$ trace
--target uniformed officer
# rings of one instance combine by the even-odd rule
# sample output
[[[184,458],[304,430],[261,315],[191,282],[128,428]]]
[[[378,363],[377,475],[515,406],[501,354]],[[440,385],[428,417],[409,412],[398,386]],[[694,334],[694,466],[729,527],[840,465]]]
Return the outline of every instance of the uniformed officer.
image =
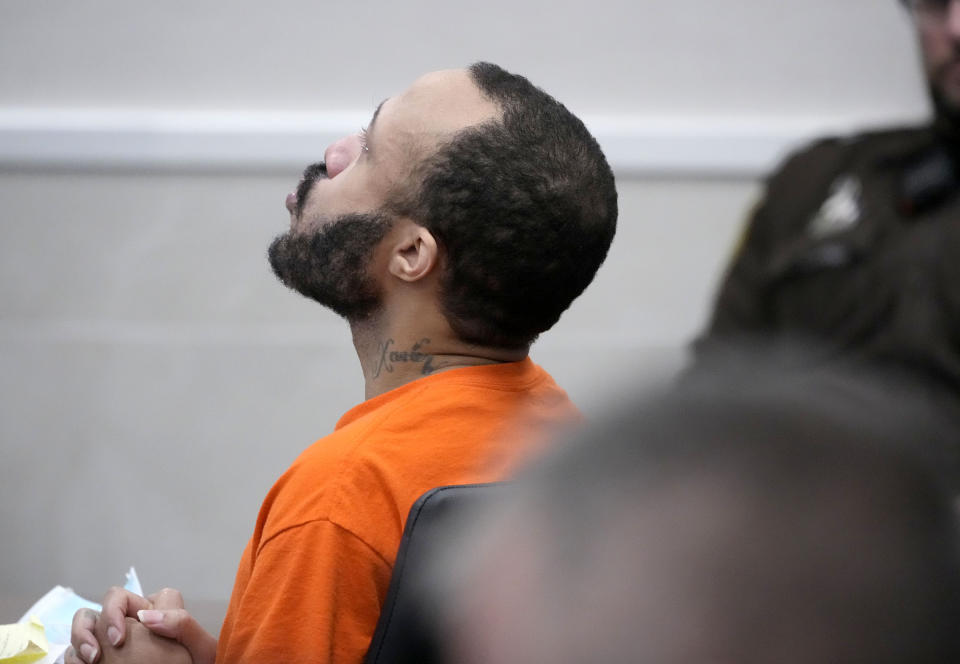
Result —
[[[935,115],[930,125],[866,133],[851,138],[821,140],[791,156],[769,180],[765,196],[753,212],[742,244],[722,284],[708,329],[695,345],[698,364],[723,354],[716,351],[753,340],[802,339],[818,349],[817,360],[862,361],[920,378],[919,384],[953,404],[960,404],[960,126],[960,0],[904,0],[919,39]]]

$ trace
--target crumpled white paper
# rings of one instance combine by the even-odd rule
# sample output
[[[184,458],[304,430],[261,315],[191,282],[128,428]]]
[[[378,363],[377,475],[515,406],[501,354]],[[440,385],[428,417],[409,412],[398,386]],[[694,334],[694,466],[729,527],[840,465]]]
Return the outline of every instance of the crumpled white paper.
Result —
[[[25,623],[35,620],[43,624],[49,647],[47,655],[35,664],[62,664],[64,653],[70,643],[70,635],[73,616],[78,609],[89,608],[100,611],[101,605],[79,596],[70,588],[57,585],[48,592],[26,611],[18,622]],[[128,590],[142,596],[143,592],[134,567],[131,566],[126,575],[126,582],[123,587]]]

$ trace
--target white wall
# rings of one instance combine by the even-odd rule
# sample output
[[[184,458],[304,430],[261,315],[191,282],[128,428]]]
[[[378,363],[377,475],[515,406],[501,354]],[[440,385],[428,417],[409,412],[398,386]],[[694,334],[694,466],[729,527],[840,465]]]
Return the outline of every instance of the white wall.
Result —
[[[602,412],[606,394],[674,370],[682,360],[684,346],[700,327],[744,211],[758,192],[757,176],[789,146],[818,130],[922,117],[926,108],[907,21],[893,0],[771,0],[559,3],[351,2],[56,2],[0,1],[0,465],[0,594],[37,595],[59,582],[95,596],[135,563],[148,589],[174,584],[196,599],[224,600],[263,493],[301,448],[330,430],[339,414],[363,397],[361,379],[346,328],[337,318],[276,285],[264,258],[266,245],[287,223],[282,201],[306,162],[318,158],[328,137],[366,121],[374,105],[428,70],[488,59],[525,74],[589,119],[617,169],[622,208],[618,238],[594,285],[535,347],[534,354],[590,413]]]
[[[189,108],[340,109],[369,108],[422,72],[487,59],[528,74],[579,112],[677,113],[869,113],[915,111],[920,103],[908,36],[897,0],[780,0],[744,0],[672,2],[609,0],[578,3],[494,0],[482,3],[411,0],[401,2],[289,0],[232,2],[115,0],[60,1],[4,0],[0,48],[0,102],[7,105]]]

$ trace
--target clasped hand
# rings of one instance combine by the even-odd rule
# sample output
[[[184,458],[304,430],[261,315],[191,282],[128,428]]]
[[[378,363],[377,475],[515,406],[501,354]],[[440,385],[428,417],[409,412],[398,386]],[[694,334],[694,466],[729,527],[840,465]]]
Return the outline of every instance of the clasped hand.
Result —
[[[174,589],[164,589],[145,598],[119,587],[112,587],[104,597],[100,614],[88,608],[78,610],[73,619],[71,634],[71,645],[65,653],[64,664],[120,664],[130,662],[141,664],[156,662],[179,664],[213,664],[216,652],[216,639],[202,628],[185,608],[181,594]]]

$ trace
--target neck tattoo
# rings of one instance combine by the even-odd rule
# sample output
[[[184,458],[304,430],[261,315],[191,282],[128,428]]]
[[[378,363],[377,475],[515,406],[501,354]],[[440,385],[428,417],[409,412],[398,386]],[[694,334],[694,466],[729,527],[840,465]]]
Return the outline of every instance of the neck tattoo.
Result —
[[[379,357],[373,378],[378,378],[382,372],[393,373],[395,364],[402,363],[422,363],[421,375],[427,375],[442,367],[434,366],[434,356],[423,349],[430,344],[430,338],[424,338],[413,344],[409,350],[391,350],[395,343],[394,339],[390,338],[379,343],[377,352]]]

